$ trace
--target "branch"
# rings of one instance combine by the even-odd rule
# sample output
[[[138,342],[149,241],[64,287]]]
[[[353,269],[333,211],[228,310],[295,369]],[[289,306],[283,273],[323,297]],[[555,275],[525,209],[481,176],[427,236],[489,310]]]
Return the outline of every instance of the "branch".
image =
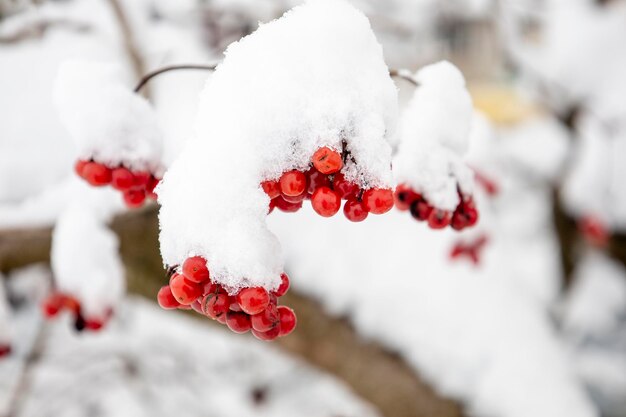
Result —
[[[454,402],[443,398],[433,391],[400,356],[389,351],[375,342],[363,340],[346,319],[334,317],[326,313],[318,303],[293,289],[285,297],[285,302],[298,312],[298,327],[294,333],[273,343],[273,345],[291,353],[345,381],[355,392],[375,406],[384,416],[420,416],[459,417],[463,414],[460,406]],[[121,255],[126,267],[129,291],[154,301],[158,289],[167,282],[158,246],[158,228],[157,207],[153,205],[140,210],[127,213],[116,217],[110,226],[119,236]],[[34,262],[46,261],[49,255],[51,228],[44,229],[0,231],[0,268],[4,271]],[[215,325],[212,321],[193,314],[207,324]]]

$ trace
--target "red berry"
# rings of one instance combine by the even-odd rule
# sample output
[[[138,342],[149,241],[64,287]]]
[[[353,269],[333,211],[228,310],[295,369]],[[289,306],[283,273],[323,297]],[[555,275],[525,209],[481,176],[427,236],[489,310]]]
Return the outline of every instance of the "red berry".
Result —
[[[210,276],[209,271],[206,264],[206,260],[199,256],[194,256],[186,259],[183,264],[182,269],[183,275],[188,279],[193,282],[200,283],[209,280]]]
[[[382,214],[388,211],[393,207],[394,203],[393,192],[389,189],[382,189],[374,188],[368,190],[364,192],[363,197],[363,201],[368,211],[374,214]]]
[[[230,304],[228,295],[223,293],[212,293],[207,295],[203,298],[201,307],[203,312],[209,317],[215,320],[217,320],[228,312]]]
[[[415,192],[408,186],[404,184],[399,184],[394,193],[394,197],[396,208],[402,211],[410,210],[409,209],[412,203],[416,200],[422,198],[419,194]]]
[[[171,290],[169,286],[165,285],[158,291],[157,296],[157,300],[159,305],[164,309],[174,309],[179,308],[180,304],[173,295]]]
[[[94,162],[87,162],[84,166],[82,170],[83,178],[90,184],[94,186],[103,186],[109,184],[111,181],[112,174],[111,169],[102,164]]]
[[[196,299],[202,295],[203,287],[189,280],[182,274],[175,273],[170,280],[170,288],[173,295],[180,304],[189,305]]]
[[[265,181],[261,183],[261,185],[264,191],[269,197],[271,199],[272,199],[280,195],[280,187],[278,181],[274,180],[272,181]]]
[[[64,305],[64,297],[59,293],[51,293],[44,299],[41,305],[43,315],[47,318],[51,318],[55,316],[63,309]]]
[[[285,201],[289,203],[296,204],[300,203],[306,198],[308,194],[307,195],[306,191],[301,194],[296,196],[291,196],[283,195],[282,197]]]
[[[450,225],[455,230],[461,230],[468,226],[468,219],[464,212],[462,212],[462,211],[458,209],[453,213]]]
[[[206,295],[210,293],[214,293],[221,292],[220,289],[219,285],[216,284],[209,280],[203,283],[203,289],[202,296]]]
[[[244,312],[251,315],[260,313],[269,305],[269,294],[263,287],[254,287],[252,288],[243,288],[237,295],[237,301],[241,308]]]
[[[236,296],[230,296],[229,298],[230,306],[230,310],[232,311],[241,312],[242,310],[240,305],[238,304]]]
[[[87,329],[93,331],[97,331],[101,330],[104,326],[104,321],[94,318],[86,318],[84,321],[85,329]]]
[[[280,336],[285,336],[289,334],[293,331],[296,326],[297,322],[296,316],[293,310],[286,306],[277,306],[280,322]]]
[[[134,177],[132,172],[126,168],[120,167],[112,170],[112,178],[111,183],[112,187],[118,190],[124,191],[130,189],[134,184]]]
[[[426,201],[422,199],[418,199],[411,204],[410,209],[411,214],[416,220],[421,221],[427,220],[431,213],[433,209]]]
[[[83,170],[88,161],[83,160],[79,160],[75,162],[74,169],[77,175],[81,177],[83,177]]]
[[[280,297],[284,295],[288,290],[290,286],[290,282],[289,278],[287,274],[283,273],[280,277],[281,279],[281,283],[279,286],[273,293],[275,296]]]
[[[430,228],[435,229],[441,229],[449,225],[451,220],[451,216],[450,212],[443,210],[437,209],[433,209],[428,218],[428,224]]]
[[[146,189],[151,180],[151,176],[152,177],[150,173],[145,171],[139,171],[133,173],[133,180],[134,184],[133,185],[138,188],[142,188]]]
[[[326,175],[321,173],[314,168],[311,168],[306,174],[308,178],[308,184],[307,194],[313,194],[316,189],[324,186],[330,188],[331,184],[329,177]]]
[[[304,173],[296,170],[284,172],[279,181],[280,185],[280,190],[283,195],[288,196],[297,196],[305,192],[307,185],[307,179]]]
[[[265,332],[261,332],[254,329],[253,327],[252,332],[254,336],[254,337],[260,340],[267,341],[271,341],[275,339],[280,336],[280,328],[279,326],[275,326],[275,327]]]
[[[284,212],[289,212],[289,213],[298,211],[302,206],[302,200],[298,203],[292,203],[287,201],[281,196],[271,200],[275,202],[275,206],[279,209]]]
[[[251,326],[251,322],[250,317],[248,314],[241,312],[231,312],[226,313],[226,323],[230,330],[236,333],[244,333],[250,330]]]
[[[330,217],[337,213],[341,205],[341,200],[340,195],[327,187],[319,187],[313,194],[311,198],[312,208],[321,216],[326,217]]]
[[[368,215],[368,212],[363,202],[355,199],[350,199],[345,202],[343,211],[346,218],[353,222],[360,222],[366,219]]]
[[[251,325],[254,330],[261,332],[265,332],[275,327],[279,324],[279,314],[276,306],[270,304],[265,310],[260,313],[251,316]]]
[[[0,344],[0,358],[7,356],[11,353],[12,349],[10,345],[6,345],[2,344],[1,346]]]
[[[123,198],[126,205],[131,208],[135,208],[139,207],[144,203],[146,196],[145,189],[132,188],[127,190],[123,192]]]
[[[312,158],[312,162],[315,168],[320,172],[324,174],[331,174],[339,172],[343,166],[343,162],[340,153],[337,152],[327,147],[322,147],[315,152]]]
[[[160,181],[159,179],[154,177],[155,176],[151,176],[149,181],[146,187],[146,191],[151,194],[154,194],[154,191],[157,185],[158,185]]]
[[[80,313],[81,307],[79,301],[75,298],[71,296],[67,295],[64,295],[62,299],[63,299],[63,308],[61,309],[66,309],[73,313],[75,315],[81,314]]]
[[[191,308],[195,311],[200,314],[205,315],[204,310],[203,312],[202,303],[203,299],[201,296],[201,298],[194,300],[191,304]]]
[[[339,194],[342,199],[348,199],[357,198],[359,191],[359,186],[355,183],[350,182],[346,179],[342,173],[338,173],[334,175],[333,184],[333,189]]]

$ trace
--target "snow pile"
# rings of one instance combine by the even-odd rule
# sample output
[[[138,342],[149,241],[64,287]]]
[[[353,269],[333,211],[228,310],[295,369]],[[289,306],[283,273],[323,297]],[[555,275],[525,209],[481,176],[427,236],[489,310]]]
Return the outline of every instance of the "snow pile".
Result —
[[[457,185],[463,194],[471,194],[473,190],[473,175],[462,159],[468,147],[468,140],[472,115],[472,103],[462,75],[458,69],[448,62],[442,62],[422,68],[415,76],[419,85],[403,113],[401,121],[401,137],[397,155],[394,159],[394,174],[398,182],[407,184],[416,191],[423,194],[427,200],[437,208],[454,211],[459,202]]]
[[[135,171],[149,171],[156,174],[161,172],[161,159],[163,140],[153,110],[147,102],[124,84],[121,70],[117,65],[94,62],[69,61],[60,66],[55,86],[54,99],[62,121],[76,144],[79,158],[85,160],[93,159],[110,167],[124,166]]]
[[[108,311],[118,303],[124,294],[125,286],[124,270],[118,252],[118,240],[114,233],[106,227],[106,217],[94,207],[82,201],[75,201],[67,207],[59,217],[53,232],[53,244],[51,252],[51,263],[55,278],[56,288],[61,293],[73,296],[80,302],[82,314],[88,318],[107,318]]]
[[[265,224],[269,200],[259,185],[263,180],[276,179],[285,171],[293,169],[307,170],[313,152],[325,145],[340,150],[344,140],[355,161],[346,162],[345,176],[364,188],[392,186],[391,149],[388,140],[394,133],[397,104],[396,90],[383,59],[381,50],[364,15],[343,1],[322,0],[309,2],[292,10],[280,19],[262,26],[254,33],[229,47],[225,59],[208,82],[201,96],[196,133],[167,173],[159,189],[162,256],[167,265],[178,265],[189,255],[200,255],[207,259],[212,276],[218,282],[234,289],[249,285],[276,288],[282,268],[279,243]]]

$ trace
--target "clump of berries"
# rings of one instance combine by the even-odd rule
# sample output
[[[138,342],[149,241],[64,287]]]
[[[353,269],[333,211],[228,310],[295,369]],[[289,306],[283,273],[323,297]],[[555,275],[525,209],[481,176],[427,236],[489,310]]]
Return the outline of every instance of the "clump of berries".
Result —
[[[163,286],[157,294],[157,299],[160,306],[165,309],[191,309],[216,321],[227,326],[230,330],[236,333],[245,333],[249,331],[258,339],[268,341],[290,334],[296,326],[296,315],[288,306],[278,305],[278,299],[289,290],[289,277],[284,272],[281,276],[281,284],[275,291],[269,292],[261,287],[249,287],[240,289],[236,294],[230,294],[220,285],[211,280],[210,273],[204,258],[197,256],[186,258],[179,272],[174,268],[170,268],[170,278],[169,285]]]
[[[156,200],[157,197],[154,190],[160,180],[148,171],[133,171],[121,165],[113,168],[91,160],[78,160],[75,165],[75,172],[92,186],[100,187],[109,185],[122,193],[125,204],[131,208],[136,208],[142,206],[146,199],[149,198]]]
[[[475,265],[479,265],[481,260],[482,251],[488,242],[488,239],[486,235],[481,235],[474,240],[470,242],[466,242],[460,241],[455,243],[451,250],[449,255],[451,259],[455,260],[463,258],[467,258]]]
[[[90,331],[99,331],[104,327],[112,315],[112,310],[108,309],[103,317],[87,317],[83,314],[80,302],[73,296],[59,292],[52,292],[42,301],[41,308],[43,314],[46,319],[51,319],[57,316],[64,310],[68,311],[73,317],[75,329],[80,332],[85,330]]]
[[[301,208],[304,200],[310,200],[314,211],[322,217],[333,217],[341,208],[342,200],[346,200],[343,209],[344,214],[347,219],[354,222],[360,222],[366,219],[369,213],[376,214],[382,214],[390,210],[393,206],[393,193],[391,189],[373,188],[365,190],[361,189],[358,184],[348,181],[341,171],[347,159],[351,157],[344,142],[342,153],[325,146],[317,150],[312,157],[309,169],[305,172],[294,170],[284,172],[278,180],[264,181],[261,186],[270,199],[269,211],[272,212],[275,207],[284,212],[295,212]]]
[[[398,209],[404,211],[409,210],[414,219],[427,222],[428,226],[433,229],[442,229],[449,226],[456,230],[462,230],[468,227],[474,226],[478,221],[479,215],[471,196],[465,196],[459,191],[460,202],[454,211],[449,211],[436,208],[429,203],[424,196],[414,190],[406,184],[401,184],[396,189],[394,196],[395,204]]]

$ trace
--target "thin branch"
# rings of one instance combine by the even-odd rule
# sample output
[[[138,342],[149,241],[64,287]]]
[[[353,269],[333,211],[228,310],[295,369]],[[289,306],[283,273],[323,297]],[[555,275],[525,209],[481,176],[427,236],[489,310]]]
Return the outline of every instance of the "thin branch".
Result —
[[[180,65],[173,65],[159,68],[146,74],[142,77],[137,85],[134,90],[134,92],[139,92],[145,84],[146,84],[153,78],[161,74],[172,71],[192,69],[197,70],[201,70],[214,71],[218,65],[185,64]]]
[[[389,73],[392,78],[396,77],[407,81],[412,84],[416,87],[419,87],[419,82],[414,78],[412,73],[409,70],[405,69],[391,69],[390,68]]]

